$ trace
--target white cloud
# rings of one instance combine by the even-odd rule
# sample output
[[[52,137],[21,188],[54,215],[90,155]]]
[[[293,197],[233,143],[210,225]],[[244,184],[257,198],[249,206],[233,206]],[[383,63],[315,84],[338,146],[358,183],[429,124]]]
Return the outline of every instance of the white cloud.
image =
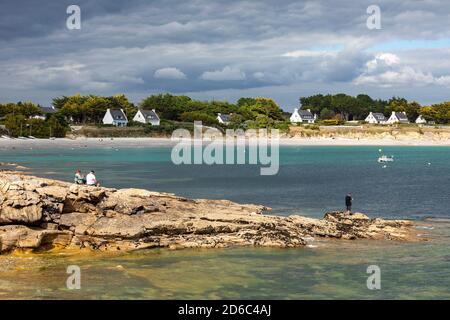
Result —
[[[222,70],[208,71],[204,72],[201,76],[200,78],[204,80],[216,81],[237,80],[244,80],[246,77],[245,73],[238,68],[236,67],[225,66]]]
[[[372,72],[380,68],[381,67],[389,67],[400,63],[400,59],[397,55],[390,53],[377,53],[373,59],[369,60],[366,64],[367,70],[368,72]]]
[[[155,78],[162,79],[172,79],[177,80],[186,79],[187,77],[182,71],[176,68],[170,67],[166,67],[168,68],[162,68],[155,71],[154,76]]]
[[[357,85],[370,85],[382,87],[392,87],[402,85],[414,86],[437,85],[445,86],[450,85],[450,76],[444,76],[436,77],[430,72],[425,72],[421,70],[402,63],[400,58],[396,55],[391,53],[377,53],[375,57],[366,63],[366,70],[352,82]]]
[[[373,85],[383,87],[392,87],[396,85],[422,85],[433,84],[436,80],[431,73],[425,73],[421,71],[417,71],[410,67],[404,67],[400,69],[393,71],[387,71],[377,74],[367,75],[369,74],[364,74],[359,76],[355,79],[354,83],[358,85],[365,84]]]
[[[388,65],[390,66],[393,65],[400,63],[400,59],[397,55],[390,53],[380,53],[375,55],[375,58],[382,61]]]
[[[262,80],[263,80],[265,76],[264,72],[255,72],[254,74],[253,72],[253,76],[255,79]]]
[[[446,86],[450,87],[450,75],[445,75],[447,76],[442,76],[435,78],[435,83],[439,85]]]
[[[141,98],[152,92],[167,91],[175,93],[194,92],[230,92],[228,90],[248,90],[267,95],[289,100],[289,105],[296,105],[299,95],[334,92],[358,93],[366,92],[380,98],[402,95],[421,101],[432,99],[448,99],[448,87],[450,83],[450,20],[448,16],[450,2],[442,0],[415,1],[411,0],[396,4],[383,0],[383,32],[367,32],[365,5],[345,0],[337,6],[334,0],[304,1],[222,1],[194,2],[166,1],[152,2],[141,0],[109,6],[107,10],[86,0],[80,0],[90,13],[84,22],[83,32],[68,32],[61,29],[60,19],[55,18],[52,0],[42,0],[25,12],[12,2],[0,1],[0,26],[8,26],[0,29],[0,68],[5,76],[0,83],[0,97],[7,100],[42,99],[36,102],[48,103],[53,97],[78,92],[108,95],[121,92]],[[270,90],[259,91],[262,86],[272,86]],[[166,80],[161,79],[187,79],[194,81]],[[376,54],[371,50],[390,51]],[[297,90],[307,86],[309,91]],[[413,86],[423,85],[419,91]]]
[[[35,62],[31,61],[22,61],[16,65],[0,64],[0,68],[8,74],[14,75],[9,81],[0,83],[0,88],[10,89],[19,88],[28,90],[36,88],[41,89],[55,88],[60,89],[67,89],[76,87],[79,90],[106,90],[114,88],[112,83],[99,78],[84,64],[71,61],[65,61],[58,63],[49,64],[48,62],[42,61]]]
[[[300,58],[305,58],[303,57],[310,58],[320,58],[334,56],[336,55],[336,53],[328,51],[323,51],[303,50],[295,50],[297,51],[292,51],[284,53],[281,57]]]

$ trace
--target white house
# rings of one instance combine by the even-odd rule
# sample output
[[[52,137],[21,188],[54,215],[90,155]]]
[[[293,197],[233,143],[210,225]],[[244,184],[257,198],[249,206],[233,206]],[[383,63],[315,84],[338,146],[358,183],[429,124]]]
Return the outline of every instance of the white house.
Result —
[[[37,119],[40,119],[45,120],[47,115],[52,114],[57,112],[57,110],[53,107],[55,106],[50,106],[52,107],[40,107],[41,114],[39,115],[35,115],[29,118]]]
[[[406,112],[397,112],[393,111],[391,116],[390,117],[386,122],[387,124],[404,123],[409,123],[409,121],[407,117]]]
[[[114,125],[119,127],[123,127],[127,126],[128,120],[125,114],[122,109],[110,109],[108,108],[104,116],[103,120],[103,124],[107,124]]]
[[[387,120],[383,113],[376,113],[370,112],[368,116],[366,117],[365,121],[371,124],[385,124]]]
[[[427,122],[423,116],[421,115],[419,115],[415,122],[417,124],[426,124]]]
[[[224,114],[218,113],[217,119],[219,123],[226,125],[228,125],[230,122],[231,118],[231,114]]]
[[[151,124],[153,126],[159,126],[160,124],[160,119],[155,110],[156,109],[149,110],[145,110],[139,109],[133,119],[133,121],[147,124]]]
[[[291,124],[292,123],[315,123],[316,117],[316,116],[312,114],[310,109],[304,110],[296,108],[295,107],[294,111],[290,117]]]

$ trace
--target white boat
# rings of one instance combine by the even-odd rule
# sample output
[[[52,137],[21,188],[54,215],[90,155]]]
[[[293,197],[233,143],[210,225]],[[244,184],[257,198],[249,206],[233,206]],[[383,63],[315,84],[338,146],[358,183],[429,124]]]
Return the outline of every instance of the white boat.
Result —
[[[394,161],[394,157],[392,156],[388,157],[390,156],[383,155],[379,157],[378,160],[379,163],[392,162]]]

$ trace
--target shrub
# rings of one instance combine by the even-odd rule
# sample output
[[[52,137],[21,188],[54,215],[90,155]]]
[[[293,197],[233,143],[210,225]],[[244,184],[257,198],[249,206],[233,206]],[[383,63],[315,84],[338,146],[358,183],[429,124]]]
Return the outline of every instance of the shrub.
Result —
[[[323,120],[322,123],[327,126],[337,125],[341,125],[345,123],[343,120],[333,119],[326,119],[328,120]]]
[[[180,117],[180,118],[183,122],[187,122],[202,121],[202,124],[207,125],[218,125],[218,122],[216,118],[207,113],[205,113],[201,111],[192,111],[190,112],[183,112]]]
[[[321,110],[320,115],[320,119],[326,120],[334,118],[336,114],[335,113],[334,111],[327,108],[325,108]]]
[[[67,124],[63,122],[56,116],[50,116],[47,120],[37,119],[27,119],[22,115],[18,115],[8,114],[5,119],[5,126],[8,131],[10,135],[17,137],[18,136],[28,136],[30,135],[38,138],[61,137],[65,137],[68,128]]]
[[[284,122],[280,122],[275,124],[275,128],[279,130],[284,133],[289,133],[290,131],[290,122],[286,122],[288,121]]]
[[[305,129],[314,130],[320,130],[320,126],[317,124],[309,124],[304,126]]]

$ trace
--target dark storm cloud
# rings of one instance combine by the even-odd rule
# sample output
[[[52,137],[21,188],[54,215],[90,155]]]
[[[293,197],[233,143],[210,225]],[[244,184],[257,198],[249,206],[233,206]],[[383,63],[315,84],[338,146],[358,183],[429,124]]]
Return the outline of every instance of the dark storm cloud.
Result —
[[[66,19],[65,13],[68,6],[72,4],[76,4],[83,8],[83,16],[87,19],[97,16],[109,14],[117,14],[126,11],[131,7],[142,4],[143,1],[136,1],[132,0],[124,1],[116,1],[104,0],[90,1],[84,0],[80,1],[62,0],[2,0],[0,3],[0,11],[1,15],[0,26],[0,39],[5,40],[9,40],[22,37],[28,38],[41,36],[65,27]]]
[[[47,104],[53,96],[77,92],[105,94],[124,92],[137,99],[150,92],[167,91],[178,93],[190,92],[204,98],[229,97],[250,94],[272,96],[291,104],[295,104],[299,95],[317,90],[333,91],[337,88],[347,92],[363,91],[393,95],[402,92],[419,100],[428,101],[427,93],[444,97],[450,84],[450,65],[447,45],[430,48],[422,47],[404,47],[399,41],[414,41],[426,39],[435,45],[450,37],[450,2],[434,0],[393,2],[384,0],[375,2],[382,9],[382,30],[370,30],[366,27],[367,7],[375,1],[213,1],[148,1],[142,0],[120,1],[5,0],[0,3],[0,69],[5,77],[0,83],[1,100],[36,99]],[[81,6],[82,30],[66,30],[65,25],[67,16],[66,9],[71,3]],[[385,44],[395,49],[375,50]]]

